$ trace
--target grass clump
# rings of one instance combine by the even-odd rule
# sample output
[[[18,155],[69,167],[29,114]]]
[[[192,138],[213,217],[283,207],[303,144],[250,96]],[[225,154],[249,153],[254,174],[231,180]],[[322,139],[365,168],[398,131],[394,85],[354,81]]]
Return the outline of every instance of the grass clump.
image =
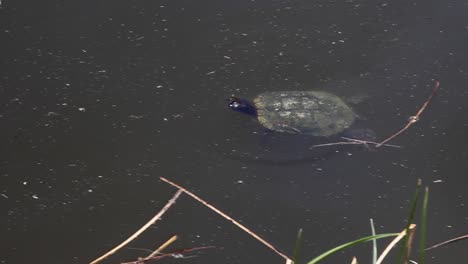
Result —
[[[394,233],[376,234],[373,220],[370,219],[372,235],[360,238],[350,242],[348,242],[333,248],[321,254],[308,262],[306,264],[316,264],[335,253],[350,247],[356,246],[363,243],[371,241],[373,242],[372,251],[372,264],[381,264],[390,251],[402,239],[402,244],[398,263],[409,263],[410,256],[414,237],[415,227],[414,220],[420,196],[420,190],[422,186],[422,182],[420,178],[417,183],[416,189],[411,202],[411,206],[408,218],[408,222],[404,230],[399,233]],[[428,187],[426,187],[424,193],[421,215],[421,222],[419,248],[419,264],[424,264],[425,260],[426,223],[427,215],[427,209],[429,193]],[[386,238],[389,237],[396,237],[386,248],[377,259],[378,252],[377,243],[378,239]],[[296,246],[294,258],[295,263],[297,263],[297,255],[300,239],[302,235],[302,229],[301,229],[296,242]],[[357,259],[353,258],[353,263],[357,263]]]

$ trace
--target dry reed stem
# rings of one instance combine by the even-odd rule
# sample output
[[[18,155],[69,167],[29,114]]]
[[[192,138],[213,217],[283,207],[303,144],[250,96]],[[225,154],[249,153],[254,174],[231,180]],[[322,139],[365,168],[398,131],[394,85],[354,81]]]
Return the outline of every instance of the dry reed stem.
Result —
[[[271,244],[240,223],[221,211],[212,205],[205,201],[186,189],[179,185],[163,177],[160,177],[161,180],[181,190],[196,200],[212,210],[237,226],[259,241],[272,250],[277,254],[286,260],[286,264],[293,263],[293,261],[289,257],[281,252],[277,249]]]
[[[387,142],[391,140],[399,135],[409,128],[412,124],[416,123],[420,118],[420,116],[422,113],[426,108],[433,97],[439,88],[441,82],[437,81],[436,81],[435,85],[431,94],[416,114],[416,115],[410,117],[407,124],[401,129],[384,140],[378,144],[377,143],[376,147],[380,147],[384,145]]]
[[[153,257],[158,254],[167,247],[174,242],[178,238],[177,235],[175,235],[173,236],[159,247],[153,252],[144,259],[148,259]]]
[[[412,248],[412,246],[414,238],[415,229],[410,229],[407,242],[407,249],[406,254],[405,263],[409,263],[408,262]]]
[[[98,263],[109,256],[113,254],[130,242],[136,238],[159,219],[175,202],[180,195],[182,194],[182,190],[178,190],[174,195],[162,209],[149,221],[142,227],[131,236],[123,242],[100,257],[91,262],[90,264],[96,264]]]
[[[386,256],[395,245],[406,235],[407,229],[405,229],[401,232],[400,232],[398,236],[394,239],[391,242],[385,249],[379,257],[376,262],[376,264],[381,264],[384,259]],[[408,229],[411,230],[413,230],[416,226],[415,224],[411,224]]]

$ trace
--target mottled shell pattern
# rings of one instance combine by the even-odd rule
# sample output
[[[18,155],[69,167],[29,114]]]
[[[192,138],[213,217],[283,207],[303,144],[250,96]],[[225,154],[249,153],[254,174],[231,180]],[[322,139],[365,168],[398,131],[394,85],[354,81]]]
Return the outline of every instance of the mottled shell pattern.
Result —
[[[254,104],[257,109],[258,121],[265,127],[271,130],[282,132],[297,134],[303,134],[315,136],[331,136],[342,132],[353,124],[356,118],[354,111],[339,97],[330,93],[322,91],[285,91],[283,92],[268,92],[258,95],[254,100]]]

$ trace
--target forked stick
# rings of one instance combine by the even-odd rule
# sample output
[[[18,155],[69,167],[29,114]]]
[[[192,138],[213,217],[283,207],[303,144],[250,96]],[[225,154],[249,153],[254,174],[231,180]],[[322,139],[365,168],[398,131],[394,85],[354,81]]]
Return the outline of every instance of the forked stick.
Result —
[[[161,180],[184,192],[188,195],[220,215],[240,228],[259,241],[272,250],[277,254],[286,260],[286,264],[293,263],[293,262],[291,258],[281,252],[268,242],[256,234],[240,223],[221,211],[207,202],[197,196],[191,192],[177,184],[163,177],[160,177]]]
[[[402,133],[419,120],[422,113],[426,108],[433,97],[439,88],[440,82],[436,81],[435,85],[431,94],[416,114],[416,115],[410,117],[408,123],[401,129],[384,140],[378,143],[376,142],[347,138],[343,137],[341,138],[347,140],[345,141],[321,144],[311,146],[311,148],[320,147],[339,145],[375,145],[376,148],[384,146],[391,147],[401,148],[401,146],[395,145],[385,144],[389,141],[393,139]]]
[[[407,124],[401,129],[384,140],[378,144],[377,143],[376,147],[380,147],[384,145],[387,142],[391,140],[402,133],[406,130],[413,124],[420,120],[420,116],[422,113],[426,108],[433,97],[439,88],[440,82],[436,81],[435,85],[431,94],[416,114],[416,115],[410,117]]]

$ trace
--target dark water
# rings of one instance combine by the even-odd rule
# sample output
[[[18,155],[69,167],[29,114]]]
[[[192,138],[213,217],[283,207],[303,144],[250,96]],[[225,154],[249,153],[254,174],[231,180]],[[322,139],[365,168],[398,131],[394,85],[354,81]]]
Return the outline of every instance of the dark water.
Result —
[[[468,117],[467,101],[468,61],[468,5],[463,1],[101,1],[3,1],[0,10],[1,69],[0,88],[0,164],[1,246],[0,263],[87,263],[121,241],[153,216],[174,193],[174,189],[157,178],[164,176],[189,188],[254,230],[291,256],[296,232],[301,227],[305,229],[301,258],[304,262],[335,245],[369,234],[369,218],[374,218],[378,232],[396,232],[404,227],[410,200],[417,178],[422,178],[431,190],[428,227],[428,244],[467,233]],[[228,111],[225,98],[233,94],[250,98],[263,91],[323,89],[345,96],[364,93],[371,98],[355,108],[365,119],[365,127],[371,127],[382,138],[404,125],[409,115],[414,115],[430,93],[436,79],[441,81],[441,88],[416,125],[392,143],[405,146],[401,149],[384,148],[374,151],[352,148],[310,151],[297,141],[289,145],[264,137],[260,126],[253,119]],[[280,263],[280,258],[214,213],[183,196],[153,229],[107,262],[118,263],[145,255],[139,248],[153,249],[175,233],[181,237],[169,250],[207,245],[218,247],[176,263]],[[457,263],[466,258],[466,242],[428,252],[430,263]],[[363,246],[337,255],[326,263],[348,263],[354,254],[364,263],[370,263],[370,247]]]

